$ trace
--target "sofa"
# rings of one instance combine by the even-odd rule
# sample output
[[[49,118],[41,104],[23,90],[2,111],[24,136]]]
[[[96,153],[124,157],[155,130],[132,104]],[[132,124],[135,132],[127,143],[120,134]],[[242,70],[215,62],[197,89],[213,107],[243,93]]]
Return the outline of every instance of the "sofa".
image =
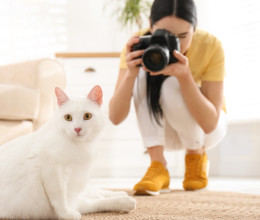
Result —
[[[42,59],[32,60],[24,62],[11,64],[3,66],[0,66],[0,146],[10,140],[19,136],[30,133],[37,130],[39,128],[48,120],[57,106],[54,89],[56,86],[64,89],[66,80],[65,72],[62,65],[54,59],[50,58],[44,58]]]

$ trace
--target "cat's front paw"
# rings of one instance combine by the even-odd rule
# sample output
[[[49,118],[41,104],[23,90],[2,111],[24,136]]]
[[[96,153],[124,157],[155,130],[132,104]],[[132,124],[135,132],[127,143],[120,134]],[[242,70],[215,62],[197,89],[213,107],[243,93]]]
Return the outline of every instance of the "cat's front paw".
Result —
[[[59,214],[59,219],[66,220],[79,220],[81,219],[81,215],[78,211],[74,210],[67,210],[67,211],[63,213],[60,215]]]
[[[135,209],[136,207],[136,200],[133,198],[129,196],[124,197],[120,198],[119,211],[122,212],[127,212],[127,213]]]

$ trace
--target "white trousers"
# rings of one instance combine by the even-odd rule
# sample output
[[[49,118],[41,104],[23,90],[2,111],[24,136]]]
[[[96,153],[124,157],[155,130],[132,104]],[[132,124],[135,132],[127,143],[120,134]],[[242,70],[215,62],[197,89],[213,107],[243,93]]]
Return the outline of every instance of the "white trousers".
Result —
[[[146,95],[146,75],[144,71],[140,70],[138,78],[136,80],[133,93],[136,113],[139,127],[143,141],[144,147],[151,147],[159,145],[164,146],[166,150],[187,149],[195,150],[202,147],[207,148],[213,147],[220,143],[220,142],[224,137],[227,131],[227,123],[226,114],[222,111],[216,128],[213,132],[206,134],[193,118],[188,110],[181,93],[178,80],[174,77],[170,77],[166,78],[162,85],[161,90],[160,104],[163,112],[163,117],[161,120],[161,125],[158,125],[153,116],[149,113]]]

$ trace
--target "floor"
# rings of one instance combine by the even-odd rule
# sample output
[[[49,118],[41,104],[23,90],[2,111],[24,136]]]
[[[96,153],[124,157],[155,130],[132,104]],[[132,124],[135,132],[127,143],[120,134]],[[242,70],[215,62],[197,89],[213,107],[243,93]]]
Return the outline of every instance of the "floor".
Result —
[[[234,192],[254,194],[260,195],[260,178],[226,178],[212,177],[209,179],[209,183],[207,189],[207,190],[216,191],[223,191]],[[90,182],[99,188],[118,189],[131,189],[134,185],[140,179],[134,178],[93,178]],[[182,189],[182,179],[180,178],[172,178],[171,181],[171,186],[170,184],[171,189]]]

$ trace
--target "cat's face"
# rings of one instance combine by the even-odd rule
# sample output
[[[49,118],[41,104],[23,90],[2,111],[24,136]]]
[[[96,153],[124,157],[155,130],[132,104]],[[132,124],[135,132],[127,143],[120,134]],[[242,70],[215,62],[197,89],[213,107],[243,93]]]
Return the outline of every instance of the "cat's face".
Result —
[[[101,108],[102,98],[102,92],[99,86],[94,87],[86,98],[70,99],[67,96],[62,90],[56,88],[56,94],[59,106],[59,109],[56,115],[56,119],[55,120],[57,127],[61,133],[70,139],[79,142],[89,142],[95,139],[95,138],[103,127],[104,123],[104,116],[103,112]]]

